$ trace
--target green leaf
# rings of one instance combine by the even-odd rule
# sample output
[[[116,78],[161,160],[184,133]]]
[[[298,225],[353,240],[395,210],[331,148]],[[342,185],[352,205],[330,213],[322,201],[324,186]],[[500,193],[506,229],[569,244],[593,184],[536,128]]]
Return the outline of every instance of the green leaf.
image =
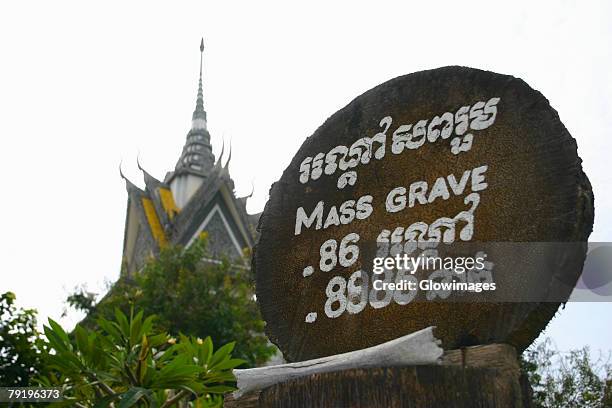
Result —
[[[204,384],[220,383],[227,382],[235,382],[236,380],[234,374],[230,371],[222,371],[220,372],[215,372],[206,374],[201,382]]]
[[[89,346],[88,336],[86,330],[81,327],[81,326],[77,324],[74,331],[77,347],[80,352],[84,355],[89,355],[89,349],[88,344]]]
[[[230,359],[221,363],[214,367],[216,371],[217,370],[230,370],[246,363],[246,361],[241,359]]]
[[[213,344],[210,336],[208,336],[203,342],[203,343],[199,349],[199,353],[198,357],[200,361],[200,364],[205,365],[209,365],[212,357]]]
[[[181,346],[178,344],[174,344],[165,350],[161,356],[157,360],[161,363],[163,363],[173,359],[178,351],[179,351]]]
[[[135,387],[130,389],[126,392],[121,395],[120,402],[117,408],[128,408],[134,406],[140,399],[144,397],[148,390],[139,387]]]
[[[69,344],[70,342],[68,336],[61,326],[56,322],[50,318],[48,318],[48,321],[54,333],[58,335],[64,343]]]
[[[196,380],[203,368],[188,363],[188,360],[183,356],[179,356],[161,369],[152,380],[151,388],[177,388],[183,386],[187,386]]]
[[[161,333],[148,337],[148,340],[151,347],[154,348],[161,346],[163,344],[167,343],[169,336],[165,333]],[[143,322],[143,327],[146,323],[146,320],[144,324]],[[151,330],[146,331],[151,333]]]
[[[115,395],[113,396],[108,396],[101,399],[97,401],[93,408],[108,408],[113,401],[119,398],[120,395]]]
[[[51,328],[47,326],[44,326],[44,332],[51,347],[52,348],[59,352],[68,350],[67,344],[63,341],[61,337]]]
[[[137,344],[141,340],[142,336],[141,332],[142,324],[143,312],[142,310],[129,322],[129,332],[130,344],[133,345]]]
[[[235,342],[230,342],[222,347],[214,353],[210,362],[210,369],[214,368],[217,364],[221,363],[231,352],[234,348],[235,344]]]
[[[152,332],[153,328],[153,323],[156,317],[155,315],[150,315],[152,316],[147,317],[142,324],[142,333],[148,335]]]
[[[121,311],[118,307],[115,310],[115,318],[121,333],[124,338],[129,339],[129,334],[130,330],[129,323],[126,316]]]
[[[111,336],[116,344],[120,344],[122,341],[122,336],[118,327],[110,321],[103,318],[97,320],[98,327],[99,325],[107,334]]]
[[[159,405],[157,396],[156,395],[152,390],[147,390],[147,393],[146,391],[145,396],[146,398],[149,403],[149,408],[158,408]]]

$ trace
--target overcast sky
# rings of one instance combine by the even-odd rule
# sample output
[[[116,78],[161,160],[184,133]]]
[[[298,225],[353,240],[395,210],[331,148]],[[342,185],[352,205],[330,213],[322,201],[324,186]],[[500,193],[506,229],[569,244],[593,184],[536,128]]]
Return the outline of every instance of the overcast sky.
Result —
[[[263,209],[271,183],[277,180],[301,144],[324,120],[361,93],[395,76],[445,65],[464,65],[518,76],[544,94],[576,140],[596,197],[596,219],[591,241],[612,241],[612,180],[609,155],[612,149],[612,1],[438,2],[434,1],[370,2],[223,2],[7,2],[0,3],[0,171],[3,176],[0,203],[0,291],[13,290],[22,306],[38,308],[42,319],[60,317],[66,295],[75,286],[85,282],[90,290],[101,292],[105,280],[114,281],[119,275],[127,195],[117,167],[123,158],[124,171],[137,185],[144,185],[135,160],[139,151],[143,167],[160,179],[173,168],[183,145],[195,104],[200,36],[205,38],[204,96],[214,150],[219,153],[223,137],[234,145],[230,170],[239,196],[248,194],[253,181],[256,191],[247,208],[254,213]],[[612,349],[612,303],[571,304],[554,319],[547,331],[562,350],[589,344],[595,349]],[[80,317],[74,312],[61,321],[70,326]]]

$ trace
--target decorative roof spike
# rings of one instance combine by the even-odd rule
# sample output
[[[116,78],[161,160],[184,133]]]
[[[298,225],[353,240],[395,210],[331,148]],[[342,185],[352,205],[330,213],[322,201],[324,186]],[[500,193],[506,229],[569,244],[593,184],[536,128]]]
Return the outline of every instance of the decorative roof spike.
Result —
[[[122,168],[122,160],[121,158],[119,165],[119,170],[120,176],[122,179],[127,180],[127,179],[123,173]]]
[[[140,170],[144,172],[145,171],[141,165],[140,162],[140,151],[138,151],[137,156],[137,166],[139,169]]]
[[[231,138],[230,140],[229,153],[228,158],[225,165],[224,166],[224,170],[228,171],[228,167],[232,157],[232,147]]]
[[[121,159],[119,166],[119,171],[121,178],[125,181],[126,185],[126,190],[127,188],[128,193],[142,193],[142,190],[139,188],[134,184],[123,174],[122,167],[122,161]]]
[[[246,205],[247,201],[253,196],[254,192],[254,183],[255,182],[251,181],[251,191],[248,195],[240,197],[237,197],[237,201],[238,200],[244,205]]]
[[[254,192],[254,182],[255,181],[251,180],[251,188],[252,186],[250,194],[246,197],[248,198],[251,198],[253,196]]]
[[[196,108],[193,113],[192,120],[192,129],[206,129],[206,113],[204,109],[203,94],[202,75],[203,59],[204,43],[202,38],[200,46],[200,62],[199,81],[196,104]]]
[[[148,179],[152,178],[148,172],[143,168],[140,162],[140,152],[138,152],[137,155],[137,166],[139,170],[143,173],[145,179],[145,183],[147,183]]]
[[[222,159],[224,154],[225,144],[224,138],[223,137],[222,144],[222,149],[218,159],[215,165],[215,169],[218,170],[222,169],[221,168]]]
[[[143,173],[144,177],[145,184],[147,188],[152,190],[154,189],[162,183],[149,173],[143,168],[140,162],[140,152],[138,152],[137,157],[137,165],[140,171]]]

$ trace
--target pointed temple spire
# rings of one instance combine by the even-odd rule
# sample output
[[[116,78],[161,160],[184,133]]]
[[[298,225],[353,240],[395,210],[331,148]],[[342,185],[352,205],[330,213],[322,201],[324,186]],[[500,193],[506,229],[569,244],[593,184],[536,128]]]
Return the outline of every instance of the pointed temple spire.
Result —
[[[199,81],[196,104],[196,108],[193,113],[192,120],[192,129],[206,129],[206,112],[204,109],[203,95],[202,74],[204,43],[202,38],[200,46],[200,60]]]
[[[204,43],[202,38],[200,45],[200,63],[198,89],[197,95],[196,106],[192,116],[192,125],[187,137],[181,156],[176,165],[173,177],[186,173],[206,177],[210,172],[214,165],[215,161],[210,140],[210,135],[207,129],[207,115],[204,109],[202,71],[203,73],[203,59]]]

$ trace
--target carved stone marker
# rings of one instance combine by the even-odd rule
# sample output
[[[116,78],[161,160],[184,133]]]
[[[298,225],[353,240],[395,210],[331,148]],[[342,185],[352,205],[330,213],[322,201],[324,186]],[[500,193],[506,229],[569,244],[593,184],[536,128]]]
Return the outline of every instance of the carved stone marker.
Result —
[[[446,67],[395,78],[364,93],[328,119],[303,144],[278,182],[274,184],[259,225],[260,237],[253,256],[258,296],[268,335],[290,362],[311,359],[370,347],[432,325],[437,327],[435,334],[446,350],[477,344],[508,343],[521,350],[529,345],[551,318],[580,275],[593,220],[593,196],[576,150],[576,144],[545,97],[518,78],[464,67]],[[379,275],[372,272],[375,259],[404,254],[415,256],[430,253],[468,254],[482,260],[482,268],[469,267],[460,275],[449,275],[445,267],[438,270],[386,268]],[[484,292],[421,288],[421,281],[452,283],[458,280],[471,285],[488,285]],[[567,249],[529,244],[520,248],[492,247],[490,243],[579,243]],[[413,282],[416,287],[381,290],[373,282]]]

